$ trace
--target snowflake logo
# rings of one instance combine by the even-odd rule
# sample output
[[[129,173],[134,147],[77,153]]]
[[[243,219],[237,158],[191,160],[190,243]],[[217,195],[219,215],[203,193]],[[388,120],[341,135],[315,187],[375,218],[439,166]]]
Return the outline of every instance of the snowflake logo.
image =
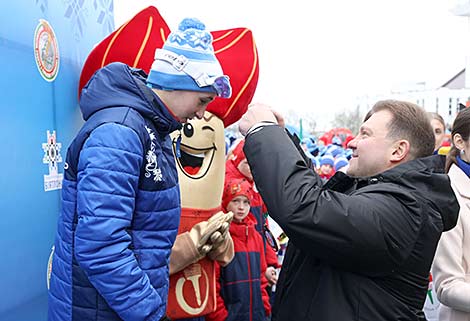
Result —
[[[150,179],[153,175],[153,179],[156,183],[158,181],[162,181],[163,177],[161,169],[158,166],[157,157],[155,153],[155,146],[156,148],[155,140],[156,138],[154,133],[149,127],[145,126],[151,142],[150,147],[150,148],[146,153],[145,177]]]
[[[61,143],[57,143],[56,138],[56,133],[57,132],[53,131],[52,135],[48,129],[47,134],[47,143],[42,143],[42,148],[44,152],[43,163],[49,165],[49,169],[51,173],[57,173],[57,163],[62,162],[62,158],[60,154],[61,147]]]

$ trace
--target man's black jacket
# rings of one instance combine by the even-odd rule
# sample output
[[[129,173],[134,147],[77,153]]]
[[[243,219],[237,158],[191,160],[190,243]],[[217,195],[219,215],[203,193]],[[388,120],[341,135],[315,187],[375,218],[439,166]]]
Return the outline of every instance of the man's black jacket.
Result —
[[[443,173],[444,159],[438,155],[407,162],[373,177],[357,180],[339,172],[323,187],[321,180],[305,163],[299,152],[283,130],[277,126],[268,126],[247,136],[244,149],[256,183],[271,216],[282,228],[290,239],[277,287],[273,313],[273,321],[306,320],[334,321],[351,320],[365,321],[396,320],[424,320],[422,309],[427,291],[429,271],[441,233],[455,226],[458,215],[459,207],[447,176]]]

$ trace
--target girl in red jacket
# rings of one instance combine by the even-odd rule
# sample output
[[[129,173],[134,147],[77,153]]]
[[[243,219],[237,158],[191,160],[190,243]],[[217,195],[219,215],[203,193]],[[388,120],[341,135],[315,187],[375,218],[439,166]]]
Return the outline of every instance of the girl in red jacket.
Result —
[[[267,290],[268,282],[264,274],[267,268],[262,237],[255,229],[256,220],[250,213],[250,204],[253,192],[250,183],[244,179],[233,179],[226,182],[222,201],[224,210],[233,212],[234,216],[230,228],[230,233],[234,243],[235,255],[233,261],[226,266],[220,268],[220,288],[217,309],[207,320],[222,321],[236,320],[241,321],[263,321],[269,318],[271,311]]]

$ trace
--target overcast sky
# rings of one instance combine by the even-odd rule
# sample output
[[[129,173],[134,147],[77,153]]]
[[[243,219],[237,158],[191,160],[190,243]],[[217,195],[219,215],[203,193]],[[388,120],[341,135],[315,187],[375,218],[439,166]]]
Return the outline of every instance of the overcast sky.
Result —
[[[459,0],[348,0],[306,1],[208,0],[153,0],[114,0],[116,28],[145,7],[155,5],[171,29],[175,29],[182,18],[197,17],[212,31],[234,27],[246,27],[252,30],[257,44],[260,64],[260,78],[254,100],[268,103],[280,110],[294,109],[299,111],[308,110],[317,114],[320,122],[326,122],[332,119],[334,113],[345,108],[355,108],[355,97],[385,93],[398,86],[426,81],[426,86],[431,88],[440,86],[465,67],[465,57],[469,47],[470,39],[467,18],[454,16],[450,11]]]

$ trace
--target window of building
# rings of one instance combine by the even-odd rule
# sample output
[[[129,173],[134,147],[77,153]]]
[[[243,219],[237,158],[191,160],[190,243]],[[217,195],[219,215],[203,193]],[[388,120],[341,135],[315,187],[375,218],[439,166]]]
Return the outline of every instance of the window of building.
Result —
[[[452,98],[449,98],[448,114],[450,117],[452,114]]]

